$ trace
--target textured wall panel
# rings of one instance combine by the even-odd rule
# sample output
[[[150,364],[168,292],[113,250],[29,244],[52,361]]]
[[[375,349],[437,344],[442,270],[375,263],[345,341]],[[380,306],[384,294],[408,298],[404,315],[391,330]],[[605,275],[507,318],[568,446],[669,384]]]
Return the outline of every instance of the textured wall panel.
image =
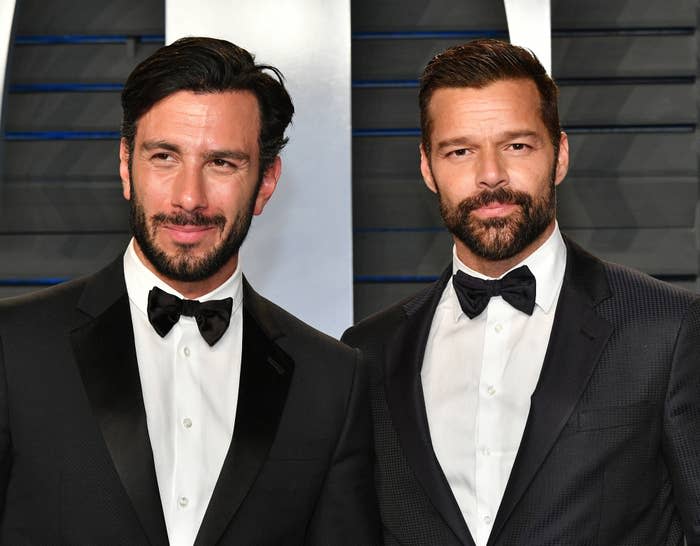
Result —
[[[503,2],[491,0],[471,0],[465,1],[443,0],[416,0],[409,2],[402,0],[384,0],[376,2],[358,1],[351,2],[353,27],[354,32],[379,31],[410,31],[417,30],[428,31],[441,30],[506,29],[506,20]],[[602,28],[675,26],[679,27],[694,26],[696,3],[692,0],[671,0],[664,2],[657,0],[552,0],[552,29],[581,29]]]
[[[71,278],[95,271],[124,253],[129,237],[126,233],[116,234],[0,235],[0,246],[3,258],[0,262],[0,278],[30,279],[44,277]]]
[[[563,125],[583,126],[600,125],[608,126],[615,125],[678,124],[695,123],[697,118],[695,103],[695,83],[688,82],[679,84],[611,85],[561,85],[560,90],[560,117]],[[419,128],[418,87],[395,88],[354,88],[353,93],[353,125],[355,129],[380,128]]]
[[[163,0],[109,0],[105,1],[71,0],[52,0],[48,2],[40,0],[17,0],[20,7],[16,24],[17,35],[61,34],[162,34],[165,4]]]
[[[680,76],[694,76],[696,71],[695,56],[696,45],[694,35],[670,35],[594,36],[555,37],[552,42],[553,76],[557,78]],[[357,40],[353,43],[353,80],[367,80],[416,79],[431,58],[448,47],[465,42],[465,38],[448,39],[436,38],[408,39],[379,39]]]
[[[128,202],[122,197],[120,181],[116,179],[110,182],[66,182],[54,181],[6,183],[0,192],[0,199],[4,212],[0,218],[0,233],[59,233],[82,232],[128,232]]]
[[[63,44],[41,45],[22,45],[14,47],[11,69],[8,79],[10,84],[29,83],[123,83],[133,68],[163,44],[137,43],[132,46],[124,43],[111,43],[109,44]]]
[[[19,93],[9,94],[7,100],[6,131],[60,131],[68,129],[75,131],[119,131],[121,116],[120,96],[118,92],[65,92],[61,93]]]

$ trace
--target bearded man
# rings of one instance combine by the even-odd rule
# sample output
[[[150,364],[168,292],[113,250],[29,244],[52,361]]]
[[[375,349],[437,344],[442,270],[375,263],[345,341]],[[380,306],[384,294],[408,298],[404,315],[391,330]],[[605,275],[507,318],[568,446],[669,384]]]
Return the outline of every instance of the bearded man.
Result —
[[[133,238],[124,255],[95,275],[0,304],[0,544],[112,545],[375,544],[380,530],[371,473],[371,425],[366,393],[366,375],[356,352],[307,326],[256,293],[243,277],[237,255],[254,215],[260,214],[275,190],[281,171],[280,153],[294,108],[277,69],[255,63],[250,53],[226,41],[187,37],[159,50],[132,71],[122,93],[123,117],[119,164],[124,196],[130,201]]]
[[[376,479],[386,544],[494,545],[667,545],[700,544],[700,298],[627,268],[599,261],[562,235],[556,221],[555,187],[565,179],[569,160],[568,140],[559,124],[556,85],[530,51],[497,40],[480,40],[447,50],[430,61],[420,81],[421,170],[426,186],[438,196],[441,214],[454,240],[452,263],[437,282],[423,292],[369,318],[344,333],[344,341],[363,350],[370,364],[370,392],[375,429]]]

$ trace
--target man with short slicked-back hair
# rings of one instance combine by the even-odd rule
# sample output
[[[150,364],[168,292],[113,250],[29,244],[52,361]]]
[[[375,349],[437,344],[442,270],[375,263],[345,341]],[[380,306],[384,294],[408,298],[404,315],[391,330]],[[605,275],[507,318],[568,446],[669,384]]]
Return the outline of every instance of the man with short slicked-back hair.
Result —
[[[362,350],[370,368],[370,394],[375,428],[376,480],[386,545],[553,546],[676,546],[700,544],[700,297],[635,271],[596,259],[560,233],[556,220],[556,186],[564,180],[569,162],[568,138],[559,126],[556,86],[531,51],[496,40],[479,40],[444,51],[429,63],[422,77],[419,96],[422,128],[421,171],[426,184],[437,196],[442,217],[454,240],[452,261],[439,280],[421,293],[362,321],[344,334],[344,341]]]
[[[372,448],[366,372],[358,353],[310,327],[256,293],[243,276],[237,255],[254,215],[261,214],[281,175],[280,153],[294,109],[277,68],[255,63],[252,54],[229,42],[208,38],[184,38],[158,50],[131,72],[122,94],[123,115],[120,166],[123,196],[129,201],[133,238],[123,256],[95,274],[40,292],[0,303],[0,544],[55,546],[369,545],[379,542],[379,526],[372,480]]]

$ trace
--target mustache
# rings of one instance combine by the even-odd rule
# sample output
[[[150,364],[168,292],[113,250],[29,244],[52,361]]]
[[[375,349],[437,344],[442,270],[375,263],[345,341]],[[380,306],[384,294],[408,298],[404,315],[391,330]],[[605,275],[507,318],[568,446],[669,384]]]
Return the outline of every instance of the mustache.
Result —
[[[217,215],[209,216],[197,211],[190,213],[186,213],[182,212],[173,214],[157,213],[151,217],[153,228],[164,224],[168,224],[180,226],[190,225],[197,226],[203,226],[207,227],[211,226],[223,229],[226,223],[226,218],[222,215]]]
[[[531,196],[524,192],[518,191],[506,187],[493,190],[485,190],[473,196],[465,198],[460,204],[460,209],[464,212],[470,212],[479,208],[495,203],[519,205],[524,208],[529,207],[532,202]]]

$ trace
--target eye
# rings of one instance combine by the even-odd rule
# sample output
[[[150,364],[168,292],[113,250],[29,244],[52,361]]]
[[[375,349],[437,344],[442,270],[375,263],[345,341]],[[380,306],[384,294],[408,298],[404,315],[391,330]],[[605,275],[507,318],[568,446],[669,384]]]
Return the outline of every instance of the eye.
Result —
[[[216,158],[211,160],[211,165],[218,169],[227,169],[232,170],[237,168],[237,165],[230,161],[220,158]]]
[[[154,154],[153,153],[152,159],[159,161],[166,161],[170,159],[171,157],[170,153],[166,152],[158,152]]]
[[[516,151],[522,151],[526,150],[530,148],[530,146],[524,143],[513,143],[508,146],[513,150]]]
[[[462,157],[466,156],[469,152],[469,150],[465,148],[460,148],[462,149],[457,149],[449,151],[446,155],[448,157]]]

